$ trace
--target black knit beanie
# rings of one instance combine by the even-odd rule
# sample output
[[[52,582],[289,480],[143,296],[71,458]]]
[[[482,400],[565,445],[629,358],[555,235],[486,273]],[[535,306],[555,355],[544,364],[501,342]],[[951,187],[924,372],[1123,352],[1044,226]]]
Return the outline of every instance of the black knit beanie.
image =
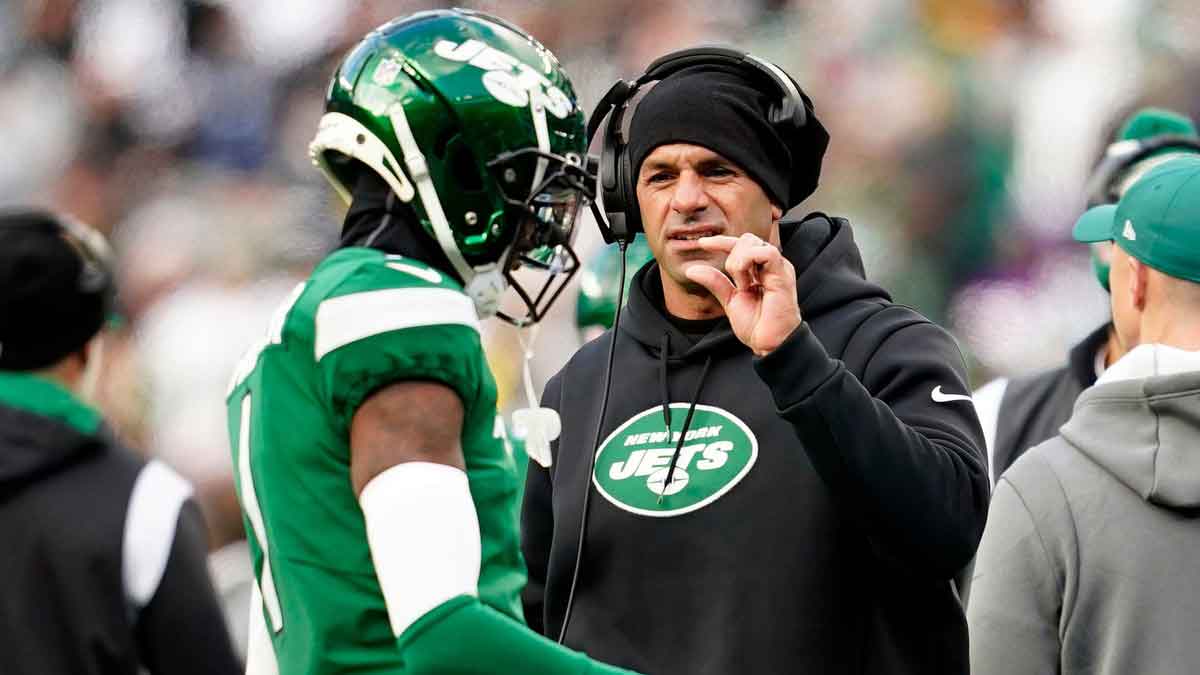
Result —
[[[807,122],[803,128],[781,133],[767,121],[767,109],[780,96],[770,84],[752,79],[740,69],[730,66],[704,64],[683,69],[659,82],[637,104],[631,121],[629,151],[635,178],[644,159],[659,145],[681,142],[703,146],[729,159],[749,174],[776,204],[787,210],[806,199],[817,187],[822,161],[829,139],[828,133],[813,114],[810,99],[803,97],[809,109]]]
[[[28,371],[47,367],[79,350],[101,329],[107,314],[107,297],[111,290],[110,269],[100,274],[88,274],[83,260],[63,235],[55,215],[48,212],[31,210],[0,213],[0,370]]]

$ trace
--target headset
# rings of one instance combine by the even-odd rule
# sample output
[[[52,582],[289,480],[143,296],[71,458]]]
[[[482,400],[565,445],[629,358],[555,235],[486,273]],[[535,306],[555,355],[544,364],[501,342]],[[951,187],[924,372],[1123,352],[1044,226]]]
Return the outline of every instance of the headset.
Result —
[[[1156,166],[1180,155],[1187,154],[1200,154],[1200,137],[1181,134],[1163,134],[1139,139],[1130,139],[1114,142],[1107,146],[1104,155],[1086,183],[1085,192],[1088,209],[1099,205],[1116,203],[1130,186]],[[1093,272],[1102,288],[1109,292],[1109,277],[1110,263],[1101,254],[1097,246],[1090,246],[1090,255]]]
[[[66,355],[67,350],[82,347],[103,328],[105,322],[111,318],[116,305],[115,277],[112,252],[103,236],[94,229],[68,216],[37,209],[0,210],[0,239],[9,242],[3,246],[20,246],[14,243],[17,238],[28,237],[32,255],[51,255],[58,261],[63,255],[78,262],[78,267],[70,270],[56,268],[58,263],[51,264],[52,269],[26,269],[30,260],[7,272],[36,277],[16,279],[18,286],[32,282],[35,295],[18,291],[16,302],[15,307],[41,307],[44,303],[35,296],[39,287],[51,295],[59,294],[52,301],[56,308],[48,325],[35,322],[6,326],[3,340],[13,340],[16,350],[6,350],[3,367],[24,370],[48,365],[47,359]],[[85,370],[83,391],[92,391],[99,368]],[[92,363],[98,366],[100,362],[98,350]]]
[[[103,235],[93,228],[66,214],[58,214],[37,210],[0,210],[0,228],[14,229],[23,228],[59,236],[80,260],[81,267],[77,279],[77,287],[83,294],[100,298],[103,308],[103,316],[107,318],[115,311],[116,295],[114,255]]]
[[[600,100],[589,119],[587,133],[589,148],[605,119],[597,176],[596,199],[590,204],[605,243],[620,241],[630,242],[642,226],[636,198],[636,177],[627,148],[629,140],[622,129],[632,100],[645,85],[665,79],[686,68],[698,65],[721,65],[736,68],[750,77],[769,84],[779,98],[768,107],[767,120],[783,138],[790,139],[806,126],[812,114],[810,102],[792,79],[779,67],[763,59],[732,48],[717,46],[702,46],[673,52],[656,59],[635,81],[618,80]]]
[[[1173,155],[1164,153],[1160,161],[1144,162],[1149,158],[1165,150],[1178,150],[1179,154],[1200,154],[1200,137],[1180,134],[1164,134],[1141,139],[1132,139],[1115,142],[1108,146],[1104,156],[1088,180],[1086,191],[1088,207],[1104,204],[1117,203],[1131,179],[1139,178],[1159,163],[1169,160]],[[1136,166],[1145,162],[1144,166]]]
[[[588,518],[592,480],[611,388],[611,377],[625,288],[627,246],[643,228],[635,193],[636,179],[627,148],[629,140],[622,129],[637,94],[647,84],[663,80],[685,68],[698,65],[716,65],[736,68],[748,76],[769,84],[779,98],[768,106],[767,120],[784,139],[794,139],[813,116],[811,103],[791,78],[776,65],[747,53],[730,48],[717,46],[703,46],[673,52],[656,59],[636,81],[617,80],[602,98],[590,116],[587,128],[589,149],[602,123],[607,118],[596,174],[596,199],[591,202],[592,211],[605,243],[618,243],[621,255],[620,284],[608,352],[601,406],[585,485],[575,561],[562,622],[557,638],[558,643],[564,643],[569,625],[581,567]],[[595,157],[589,157],[589,169],[596,161]]]

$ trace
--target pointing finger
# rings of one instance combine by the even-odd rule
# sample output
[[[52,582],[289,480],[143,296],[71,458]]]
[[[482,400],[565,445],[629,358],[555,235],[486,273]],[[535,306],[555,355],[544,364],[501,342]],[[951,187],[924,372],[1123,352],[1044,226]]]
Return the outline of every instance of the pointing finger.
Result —
[[[739,289],[748,290],[762,284],[762,272],[769,271],[764,269],[781,257],[777,248],[750,233],[743,235],[726,259],[725,268]]]
[[[700,238],[695,242],[706,251],[723,252],[727,253],[733,250],[736,245],[740,240],[739,238],[725,235],[714,235]]]

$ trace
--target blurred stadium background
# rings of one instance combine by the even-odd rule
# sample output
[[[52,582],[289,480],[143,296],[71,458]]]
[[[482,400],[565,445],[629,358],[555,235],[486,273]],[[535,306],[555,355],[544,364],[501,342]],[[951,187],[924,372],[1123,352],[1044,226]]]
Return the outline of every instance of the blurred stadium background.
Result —
[[[1069,241],[1069,227],[1083,206],[1083,182],[1119,119],[1138,105],[1153,104],[1200,117],[1200,9],[1193,0],[742,0],[456,2],[503,16],[535,34],[563,60],[588,111],[614,78],[636,76],[655,56],[707,40],[728,43],[773,60],[798,78],[833,136],[820,190],[800,208],[850,217],[870,274],[905,302],[948,326],[960,340],[979,386],[991,375],[1019,373],[1057,363],[1071,344],[1105,319],[1108,299],[1093,281],[1085,248]],[[234,362],[286,291],[336,243],[343,208],[306,157],[328,79],[343,52],[367,30],[394,16],[439,5],[430,2],[329,0],[5,0],[0,3],[0,205],[36,203],[64,210],[108,232],[118,252],[125,324],[118,329],[102,404],[118,432],[139,451],[164,458],[198,485],[216,549],[241,536],[232,492],[222,397]],[[563,299],[541,331],[534,374],[540,385],[579,344],[572,297]],[[519,406],[520,351],[512,329],[494,324],[486,338],[506,408]],[[577,243],[584,258],[600,246],[588,215]]]

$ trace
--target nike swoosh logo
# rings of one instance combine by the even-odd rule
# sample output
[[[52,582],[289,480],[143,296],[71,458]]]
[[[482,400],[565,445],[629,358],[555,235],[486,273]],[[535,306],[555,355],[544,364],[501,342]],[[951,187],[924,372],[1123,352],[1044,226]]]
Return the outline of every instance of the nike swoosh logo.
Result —
[[[956,394],[947,394],[942,391],[942,386],[938,384],[931,392],[931,397],[934,402],[943,403],[959,400],[971,402],[972,398],[968,395]]]

